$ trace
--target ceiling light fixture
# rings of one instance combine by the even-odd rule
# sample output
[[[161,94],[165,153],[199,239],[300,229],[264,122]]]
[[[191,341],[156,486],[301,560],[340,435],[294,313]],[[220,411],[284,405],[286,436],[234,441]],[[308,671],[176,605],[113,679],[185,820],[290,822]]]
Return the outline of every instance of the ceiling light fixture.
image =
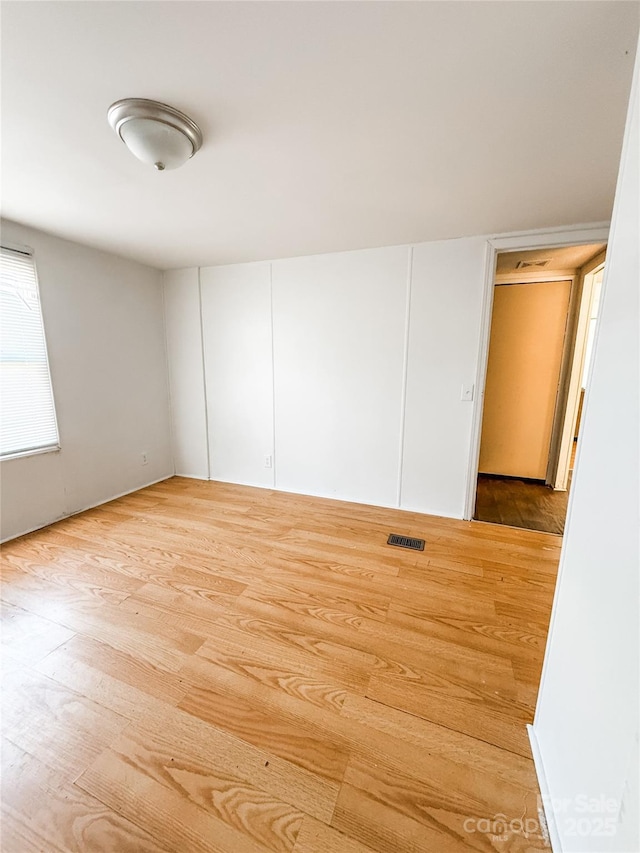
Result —
[[[197,124],[182,112],[166,104],[151,100],[139,98],[130,98],[117,101],[110,106],[108,112],[109,124],[136,157],[143,162],[153,166],[157,170],[174,169],[180,167],[198,151],[202,144],[202,134]]]

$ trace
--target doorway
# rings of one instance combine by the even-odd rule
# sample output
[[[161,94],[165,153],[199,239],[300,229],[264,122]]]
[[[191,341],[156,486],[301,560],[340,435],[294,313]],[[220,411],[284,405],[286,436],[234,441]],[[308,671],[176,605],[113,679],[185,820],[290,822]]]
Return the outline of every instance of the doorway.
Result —
[[[474,519],[559,534],[563,533],[580,415],[595,325],[606,247],[603,243],[524,251],[498,253],[495,274],[475,504]]]

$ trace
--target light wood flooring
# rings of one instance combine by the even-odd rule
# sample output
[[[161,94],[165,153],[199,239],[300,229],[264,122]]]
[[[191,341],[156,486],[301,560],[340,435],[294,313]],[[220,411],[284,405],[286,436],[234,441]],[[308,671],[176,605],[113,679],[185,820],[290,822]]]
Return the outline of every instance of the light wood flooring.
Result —
[[[5,545],[2,558],[3,728],[2,852],[9,853],[80,851],[215,853],[452,853],[456,851],[530,851],[548,848],[538,823],[538,791],[525,725],[532,721],[561,543],[557,536],[221,484],[173,478]],[[390,531],[427,539],[423,554],[385,545]]]

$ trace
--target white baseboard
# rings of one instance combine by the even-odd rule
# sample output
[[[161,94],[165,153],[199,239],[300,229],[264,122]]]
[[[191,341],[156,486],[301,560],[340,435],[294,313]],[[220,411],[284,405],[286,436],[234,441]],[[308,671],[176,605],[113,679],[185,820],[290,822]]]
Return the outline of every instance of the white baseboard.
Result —
[[[48,527],[58,522],[75,516],[87,511],[143,489],[172,478],[175,474],[168,474],[143,485],[125,491],[91,504],[73,512],[63,515],[59,517],[12,535],[0,540],[0,545],[20,537]]]
[[[180,473],[176,471],[173,476],[187,479],[198,480],[204,482],[208,482],[210,481],[208,477],[204,477],[197,475]]]
[[[550,807],[552,800],[547,781],[542,760],[541,753],[533,725],[527,725],[527,729],[536,773],[541,795],[541,803],[540,807],[544,812],[544,818],[551,846],[553,853],[563,853],[563,851],[554,813]]]
[[[400,506],[396,503],[373,503],[360,499],[349,498],[345,496],[324,494],[317,492],[286,489],[275,485],[267,485],[244,482],[236,480],[226,480],[215,477],[209,478],[193,475],[183,474],[176,472],[174,476],[206,482],[245,486],[285,494],[316,498],[363,506],[397,510],[411,514],[426,515],[438,518],[444,518],[454,520],[463,520],[461,515],[445,515],[440,511],[421,508],[410,505],[404,505]]]

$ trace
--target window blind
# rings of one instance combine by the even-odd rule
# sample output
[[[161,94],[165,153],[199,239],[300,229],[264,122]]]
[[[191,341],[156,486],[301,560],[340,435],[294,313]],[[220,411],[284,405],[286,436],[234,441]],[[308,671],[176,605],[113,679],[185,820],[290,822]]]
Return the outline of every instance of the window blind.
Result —
[[[2,247],[0,251],[0,457],[32,453],[59,447],[59,440],[35,265],[30,254]]]

